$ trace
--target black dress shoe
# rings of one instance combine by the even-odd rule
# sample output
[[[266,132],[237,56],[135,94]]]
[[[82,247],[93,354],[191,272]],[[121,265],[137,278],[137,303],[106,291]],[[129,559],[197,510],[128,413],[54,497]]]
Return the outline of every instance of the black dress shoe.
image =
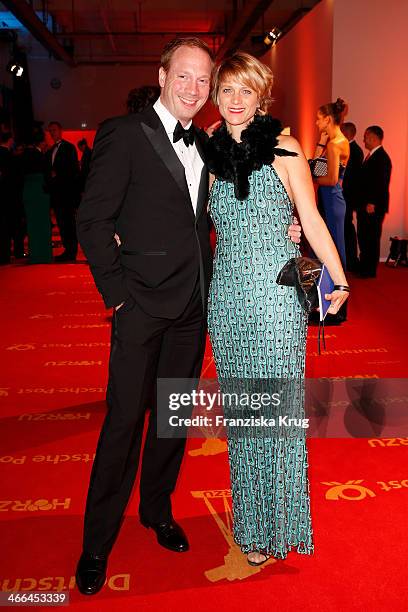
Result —
[[[189,544],[186,536],[182,528],[172,519],[166,522],[154,524],[148,522],[140,517],[141,524],[147,528],[152,528],[156,534],[158,543],[165,548],[175,552],[187,552],[189,549]]]
[[[107,556],[83,552],[78,563],[76,574],[76,583],[79,590],[82,594],[89,595],[95,594],[100,591],[104,584],[106,579]]]

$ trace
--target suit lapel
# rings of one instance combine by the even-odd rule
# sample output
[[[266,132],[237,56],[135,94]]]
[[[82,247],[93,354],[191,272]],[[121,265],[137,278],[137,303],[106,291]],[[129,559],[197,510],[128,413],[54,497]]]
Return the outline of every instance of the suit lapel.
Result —
[[[180,161],[171,144],[163,126],[158,116],[151,107],[144,114],[146,119],[141,122],[142,129],[158,155],[169,171],[172,177],[176,182],[183,194],[188,200],[192,213],[194,213],[192,206],[185,175],[184,167]]]
[[[204,149],[201,140],[200,130],[195,127],[195,143],[199,154],[204,164],[201,174],[198,195],[197,202],[196,217],[198,218],[207,200],[208,194],[208,187],[209,183],[208,170],[206,164]]]

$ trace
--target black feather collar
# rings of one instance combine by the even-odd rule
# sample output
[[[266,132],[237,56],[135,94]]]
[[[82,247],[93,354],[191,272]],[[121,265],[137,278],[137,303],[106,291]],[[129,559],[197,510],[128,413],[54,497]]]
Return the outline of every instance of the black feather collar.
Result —
[[[274,160],[276,156],[297,156],[297,154],[277,147],[278,142],[277,138],[283,129],[280,121],[268,115],[263,116],[255,116],[253,120],[241,135],[241,142],[236,142],[228,132],[224,122],[206,142],[206,161],[209,171],[218,178],[233,183],[236,199],[245,200],[249,194],[249,177],[254,170],[258,170],[264,165],[270,165]]]

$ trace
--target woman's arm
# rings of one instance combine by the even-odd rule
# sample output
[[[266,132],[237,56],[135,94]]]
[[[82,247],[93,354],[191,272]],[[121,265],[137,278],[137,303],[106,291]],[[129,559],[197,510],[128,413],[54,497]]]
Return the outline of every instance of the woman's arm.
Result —
[[[281,147],[298,153],[298,157],[284,157],[280,158],[286,166],[290,186],[305,236],[318,257],[326,266],[335,285],[348,285],[338,253],[325,223],[317,210],[313,185],[308,164],[299,143],[293,137],[281,137],[279,143]],[[332,305],[329,310],[330,313],[335,313],[348,296],[342,291],[334,291],[331,295]]]
[[[323,131],[320,135],[314,154],[314,159],[318,157],[322,157],[324,155],[329,137],[327,133]]]
[[[327,164],[328,172],[326,176],[320,177],[316,179],[317,185],[328,186],[332,186],[336,185],[339,179],[340,152],[340,149],[336,145],[328,141],[326,149]]]

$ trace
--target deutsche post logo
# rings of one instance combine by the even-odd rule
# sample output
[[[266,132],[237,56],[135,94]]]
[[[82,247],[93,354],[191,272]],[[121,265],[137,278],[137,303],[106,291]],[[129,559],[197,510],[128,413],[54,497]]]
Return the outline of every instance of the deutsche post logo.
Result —
[[[321,483],[330,487],[326,492],[325,497],[328,500],[337,500],[341,499],[353,501],[359,501],[367,497],[375,497],[376,495],[373,491],[365,486],[362,486],[363,480],[350,480],[345,483],[341,483],[336,481],[328,482],[323,482]]]

